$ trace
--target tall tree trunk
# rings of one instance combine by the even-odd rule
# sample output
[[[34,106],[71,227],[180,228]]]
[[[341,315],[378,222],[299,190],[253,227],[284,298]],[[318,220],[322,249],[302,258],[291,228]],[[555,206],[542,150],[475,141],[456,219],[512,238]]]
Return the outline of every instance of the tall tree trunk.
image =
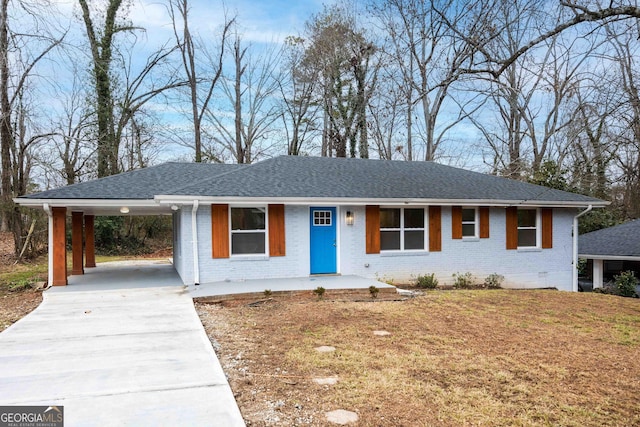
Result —
[[[11,148],[13,144],[13,132],[11,124],[11,108],[9,96],[8,35],[8,18],[7,13],[9,0],[1,0],[0,9],[0,153],[1,161],[0,188],[2,200],[2,210],[1,208],[2,219],[0,224],[0,228],[4,233],[10,229],[9,218],[13,209],[11,181]]]
[[[118,154],[120,141],[116,140],[114,128],[114,111],[110,75],[110,67],[112,59],[112,44],[115,33],[119,30],[116,24],[116,15],[122,3],[122,0],[109,0],[105,17],[105,21],[99,41],[90,13],[89,7],[86,0],[78,0],[81,7],[87,35],[92,53],[94,82],[96,94],[96,107],[98,127],[97,167],[98,177],[103,177],[118,173]]]

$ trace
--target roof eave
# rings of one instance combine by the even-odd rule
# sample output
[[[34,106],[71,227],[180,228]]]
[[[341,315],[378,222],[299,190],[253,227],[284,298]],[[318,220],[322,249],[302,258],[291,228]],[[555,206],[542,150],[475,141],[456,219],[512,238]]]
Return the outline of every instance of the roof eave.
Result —
[[[612,260],[633,261],[640,261],[640,256],[624,255],[606,255],[586,254],[579,254],[578,257],[588,259],[608,260]]]
[[[20,198],[14,198],[13,201],[17,204],[21,206],[36,208],[42,208],[45,204],[51,207],[65,207],[69,206],[84,207],[115,207],[119,206],[140,207],[148,207],[159,206],[153,199],[68,199],[54,199],[50,198],[46,199]]]
[[[338,205],[347,205],[351,206],[376,204],[381,205],[433,205],[456,206],[480,206],[503,207],[511,206],[534,207],[570,207],[581,208],[591,206],[598,208],[608,206],[610,202],[600,200],[588,201],[547,201],[476,199],[434,199],[412,198],[354,198],[346,197],[342,198],[330,197],[255,197],[233,196],[204,196],[182,195],[158,195],[153,199],[159,204],[188,204],[196,200],[202,203],[234,203],[243,204],[247,203],[303,205],[315,204]]]

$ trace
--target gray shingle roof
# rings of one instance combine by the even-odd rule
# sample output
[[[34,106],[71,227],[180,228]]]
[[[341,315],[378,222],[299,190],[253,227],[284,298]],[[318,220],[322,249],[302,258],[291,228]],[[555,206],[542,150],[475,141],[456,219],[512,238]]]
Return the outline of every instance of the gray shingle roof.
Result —
[[[131,171],[116,175],[32,194],[22,197],[32,199],[134,199],[138,200],[153,199],[155,195],[169,192],[173,189],[177,188],[239,169],[243,165],[194,163],[175,163],[171,162],[155,166]]]
[[[255,164],[250,167],[174,190],[168,194],[175,195],[258,197],[297,197],[393,199],[518,200],[561,202],[603,202],[598,199],[485,174],[478,173],[430,162],[405,162],[397,161],[312,157],[282,156]]]
[[[602,204],[602,200],[499,177],[474,172],[430,162],[405,162],[397,161],[310,157],[282,156],[247,166],[233,165],[170,163],[26,196],[31,199],[151,199],[157,195],[173,195],[215,197],[280,198],[347,198],[370,199],[491,200],[510,201],[593,203]]]
[[[633,256],[640,257],[640,220],[637,219],[620,225],[580,235],[578,245],[580,255],[622,256]]]

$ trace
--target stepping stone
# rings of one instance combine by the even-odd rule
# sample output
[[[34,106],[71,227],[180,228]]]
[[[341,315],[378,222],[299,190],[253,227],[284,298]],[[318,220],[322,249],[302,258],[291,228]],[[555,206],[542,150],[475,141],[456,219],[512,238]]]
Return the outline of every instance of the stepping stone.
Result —
[[[387,331],[381,330],[372,331],[375,336],[387,336],[391,335],[391,333]]]
[[[314,349],[319,352],[324,353],[334,352],[336,349],[335,347],[329,346],[321,346]]]
[[[335,385],[338,381],[338,377],[329,377],[325,378],[314,378],[313,380],[316,384],[321,385]]]
[[[354,412],[349,411],[341,409],[325,413],[327,421],[335,424],[344,425],[358,422],[358,415]]]

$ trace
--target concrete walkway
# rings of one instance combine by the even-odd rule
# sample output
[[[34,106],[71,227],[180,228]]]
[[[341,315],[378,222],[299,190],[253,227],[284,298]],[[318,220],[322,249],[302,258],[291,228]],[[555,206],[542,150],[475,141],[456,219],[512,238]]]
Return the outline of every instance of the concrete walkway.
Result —
[[[225,376],[197,315],[191,298],[185,288],[168,279],[161,287],[148,287],[144,281],[127,285],[112,277],[111,288],[104,283],[87,283],[83,286],[70,286],[45,292],[43,303],[33,312],[0,334],[0,405],[64,405],[66,426],[175,425],[209,425],[244,426],[243,420]],[[82,277],[91,281],[91,274]]]

